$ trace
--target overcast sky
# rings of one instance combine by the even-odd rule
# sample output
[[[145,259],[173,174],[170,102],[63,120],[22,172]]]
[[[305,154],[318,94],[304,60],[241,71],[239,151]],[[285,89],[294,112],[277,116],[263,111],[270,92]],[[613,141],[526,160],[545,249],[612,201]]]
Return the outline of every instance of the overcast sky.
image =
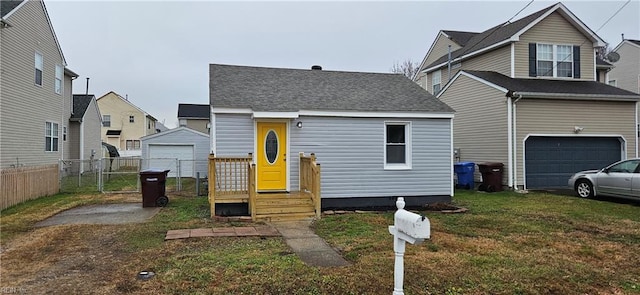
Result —
[[[115,91],[171,128],[177,127],[177,103],[209,104],[209,63],[308,69],[315,63],[328,70],[388,72],[393,64],[408,59],[420,63],[440,29],[480,32],[507,21],[530,1],[488,1],[346,2],[228,2],[206,1],[112,1],[106,2],[45,0],[46,6],[69,67],[81,76],[74,82],[74,93],[85,93],[85,77],[90,77],[89,91],[98,97],[110,91]],[[622,32],[629,39],[640,39],[640,0],[633,0],[605,25],[598,30],[626,1],[567,1],[563,2],[573,13],[614,48],[620,41]],[[558,2],[537,0],[515,18],[520,18]]]

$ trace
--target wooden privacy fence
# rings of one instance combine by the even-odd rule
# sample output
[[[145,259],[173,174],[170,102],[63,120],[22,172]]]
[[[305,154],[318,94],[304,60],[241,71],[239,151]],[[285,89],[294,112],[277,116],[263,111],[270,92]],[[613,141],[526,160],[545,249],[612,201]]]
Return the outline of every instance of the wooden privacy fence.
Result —
[[[211,216],[215,217],[215,207],[216,199],[220,199],[219,202],[223,199],[236,200],[248,199],[255,194],[250,194],[250,187],[256,188],[254,183],[253,185],[249,182],[254,182],[254,177],[249,176],[252,175],[252,164],[253,158],[250,152],[247,157],[216,157],[211,153],[209,157],[208,173],[209,179],[209,199],[211,212]],[[251,210],[252,203],[249,199],[249,204]],[[253,167],[254,172],[256,167]]]
[[[59,192],[59,166],[54,164],[34,167],[25,167],[4,169],[0,170],[0,210],[4,209],[22,202],[44,196],[55,194]]]
[[[300,168],[300,191],[310,193],[314,206],[315,213],[318,220],[321,216],[321,191],[320,164],[317,163],[315,154],[311,152],[310,156],[305,156],[303,152],[300,152],[299,156],[300,156],[299,164]]]

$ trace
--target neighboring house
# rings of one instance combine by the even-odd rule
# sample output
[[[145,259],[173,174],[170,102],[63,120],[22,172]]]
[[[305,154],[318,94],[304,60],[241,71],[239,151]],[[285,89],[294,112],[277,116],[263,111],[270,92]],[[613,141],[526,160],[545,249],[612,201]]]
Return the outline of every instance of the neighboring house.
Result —
[[[350,207],[393,206],[396,197],[403,196],[409,205],[421,205],[436,201],[449,201],[453,194],[451,126],[454,110],[400,74],[369,73],[253,67],[212,64],[210,68],[211,150],[216,156],[245,156],[249,153],[255,154],[257,191],[299,191],[299,152],[314,153],[322,167],[321,174],[322,207]]]
[[[454,125],[454,147],[459,149],[459,160],[475,162],[500,162],[504,164],[503,184],[515,188],[527,188],[566,187],[569,175],[580,170],[599,168],[614,161],[637,156],[636,104],[640,96],[596,81],[596,49],[606,45],[604,41],[562,4],[558,3],[511,23],[503,23],[480,33],[466,33],[467,39],[460,41],[447,31],[440,32],[420,67],[420,72],[414,79],[456,110]],[[453,44],[450,58],[447,49],[449,44]]]
[[[637,93],[640,93],[640,40],[635,40],[625,39],[620,44],[615,47],[613,51],[619,54],[620,58],[617,62],[613,63],[614,67],[609,74],[608,84]]]
[[[210,106],[201,104],[178,104],[178,114],[179,126],[185,126],[200,132],[205,133],[210,133]]]
[[[0,66],[1,70],[0,85],[0,168],[35,166],[50,164],[58,164],[58,160],[69,158],[71,148],[68,136],[69,119],[71,115],[71,98],[72,82],[78,75],[66,68],[67,64],[46,10],[44,1],[0,1]]]
[[[101,149],[102,149],[100,132],[101,128],[101,116],[97,104],[95,95],[91,94],[87,95],[81,94],[77,94],[73,96],[73,112],[71,116],[68,136],[72,142],[70,150],[70,159],[92,160],[101,158]]]
[[[142,168],[167,169],[171,170],[168,177],[174,177],[177,175],[176,170],[178,165],[180,168],[180,177],[195,177],[198,171],[201,178],[207,176],[207,161],[210,149],[209,135],[183,126],[155,134],[142,137],[142,157],[146,162]]]
[[[98,107],[102,116],[102,122],[101,137],[102,141],[117,147],[121,156],[141,156],[141,143],[140,138],[144,136],[156,133],[156,119],[152,116],[139,108],[125,98],[112,91],[111,91],[97,99]]]

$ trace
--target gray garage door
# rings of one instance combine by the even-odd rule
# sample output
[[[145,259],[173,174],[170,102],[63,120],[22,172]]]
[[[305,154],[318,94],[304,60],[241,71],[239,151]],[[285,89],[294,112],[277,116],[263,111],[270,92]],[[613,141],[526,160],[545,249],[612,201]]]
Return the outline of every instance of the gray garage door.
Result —
[[[525,170],[526,184],[528,189],[541,188],[550,188],[567,187],[568,178],[575,172],[592,169],[598,169],[621,159],[622,144],[620,138],[600,137],[529,137],[525,143]]]

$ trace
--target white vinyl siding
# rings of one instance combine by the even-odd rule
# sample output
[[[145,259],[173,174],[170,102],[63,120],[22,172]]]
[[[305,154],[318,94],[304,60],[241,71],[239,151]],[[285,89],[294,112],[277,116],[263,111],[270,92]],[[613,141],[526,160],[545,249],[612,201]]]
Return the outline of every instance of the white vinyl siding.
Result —
[[[41,53],[36,52],[35,55],[35,84],[41,86],[42,86],[43,82],[43,77],[44,59]]]
[[[384,136],[385,140],[384,151],[384,168],[389,170],[406,169],[411,169],[411,126],[409,122],[385,122],[385,132]]]
[[[50,152],[55,151],[53,152],[58,151],[59,141],[59,127],[57,123],[50,122],[46,122],[45,125],[45,151]]]
[[[63,67],[60,65],[56,65],[55,68],[55,73],[54,90],[56,94],[62,94],[63,90]]]

